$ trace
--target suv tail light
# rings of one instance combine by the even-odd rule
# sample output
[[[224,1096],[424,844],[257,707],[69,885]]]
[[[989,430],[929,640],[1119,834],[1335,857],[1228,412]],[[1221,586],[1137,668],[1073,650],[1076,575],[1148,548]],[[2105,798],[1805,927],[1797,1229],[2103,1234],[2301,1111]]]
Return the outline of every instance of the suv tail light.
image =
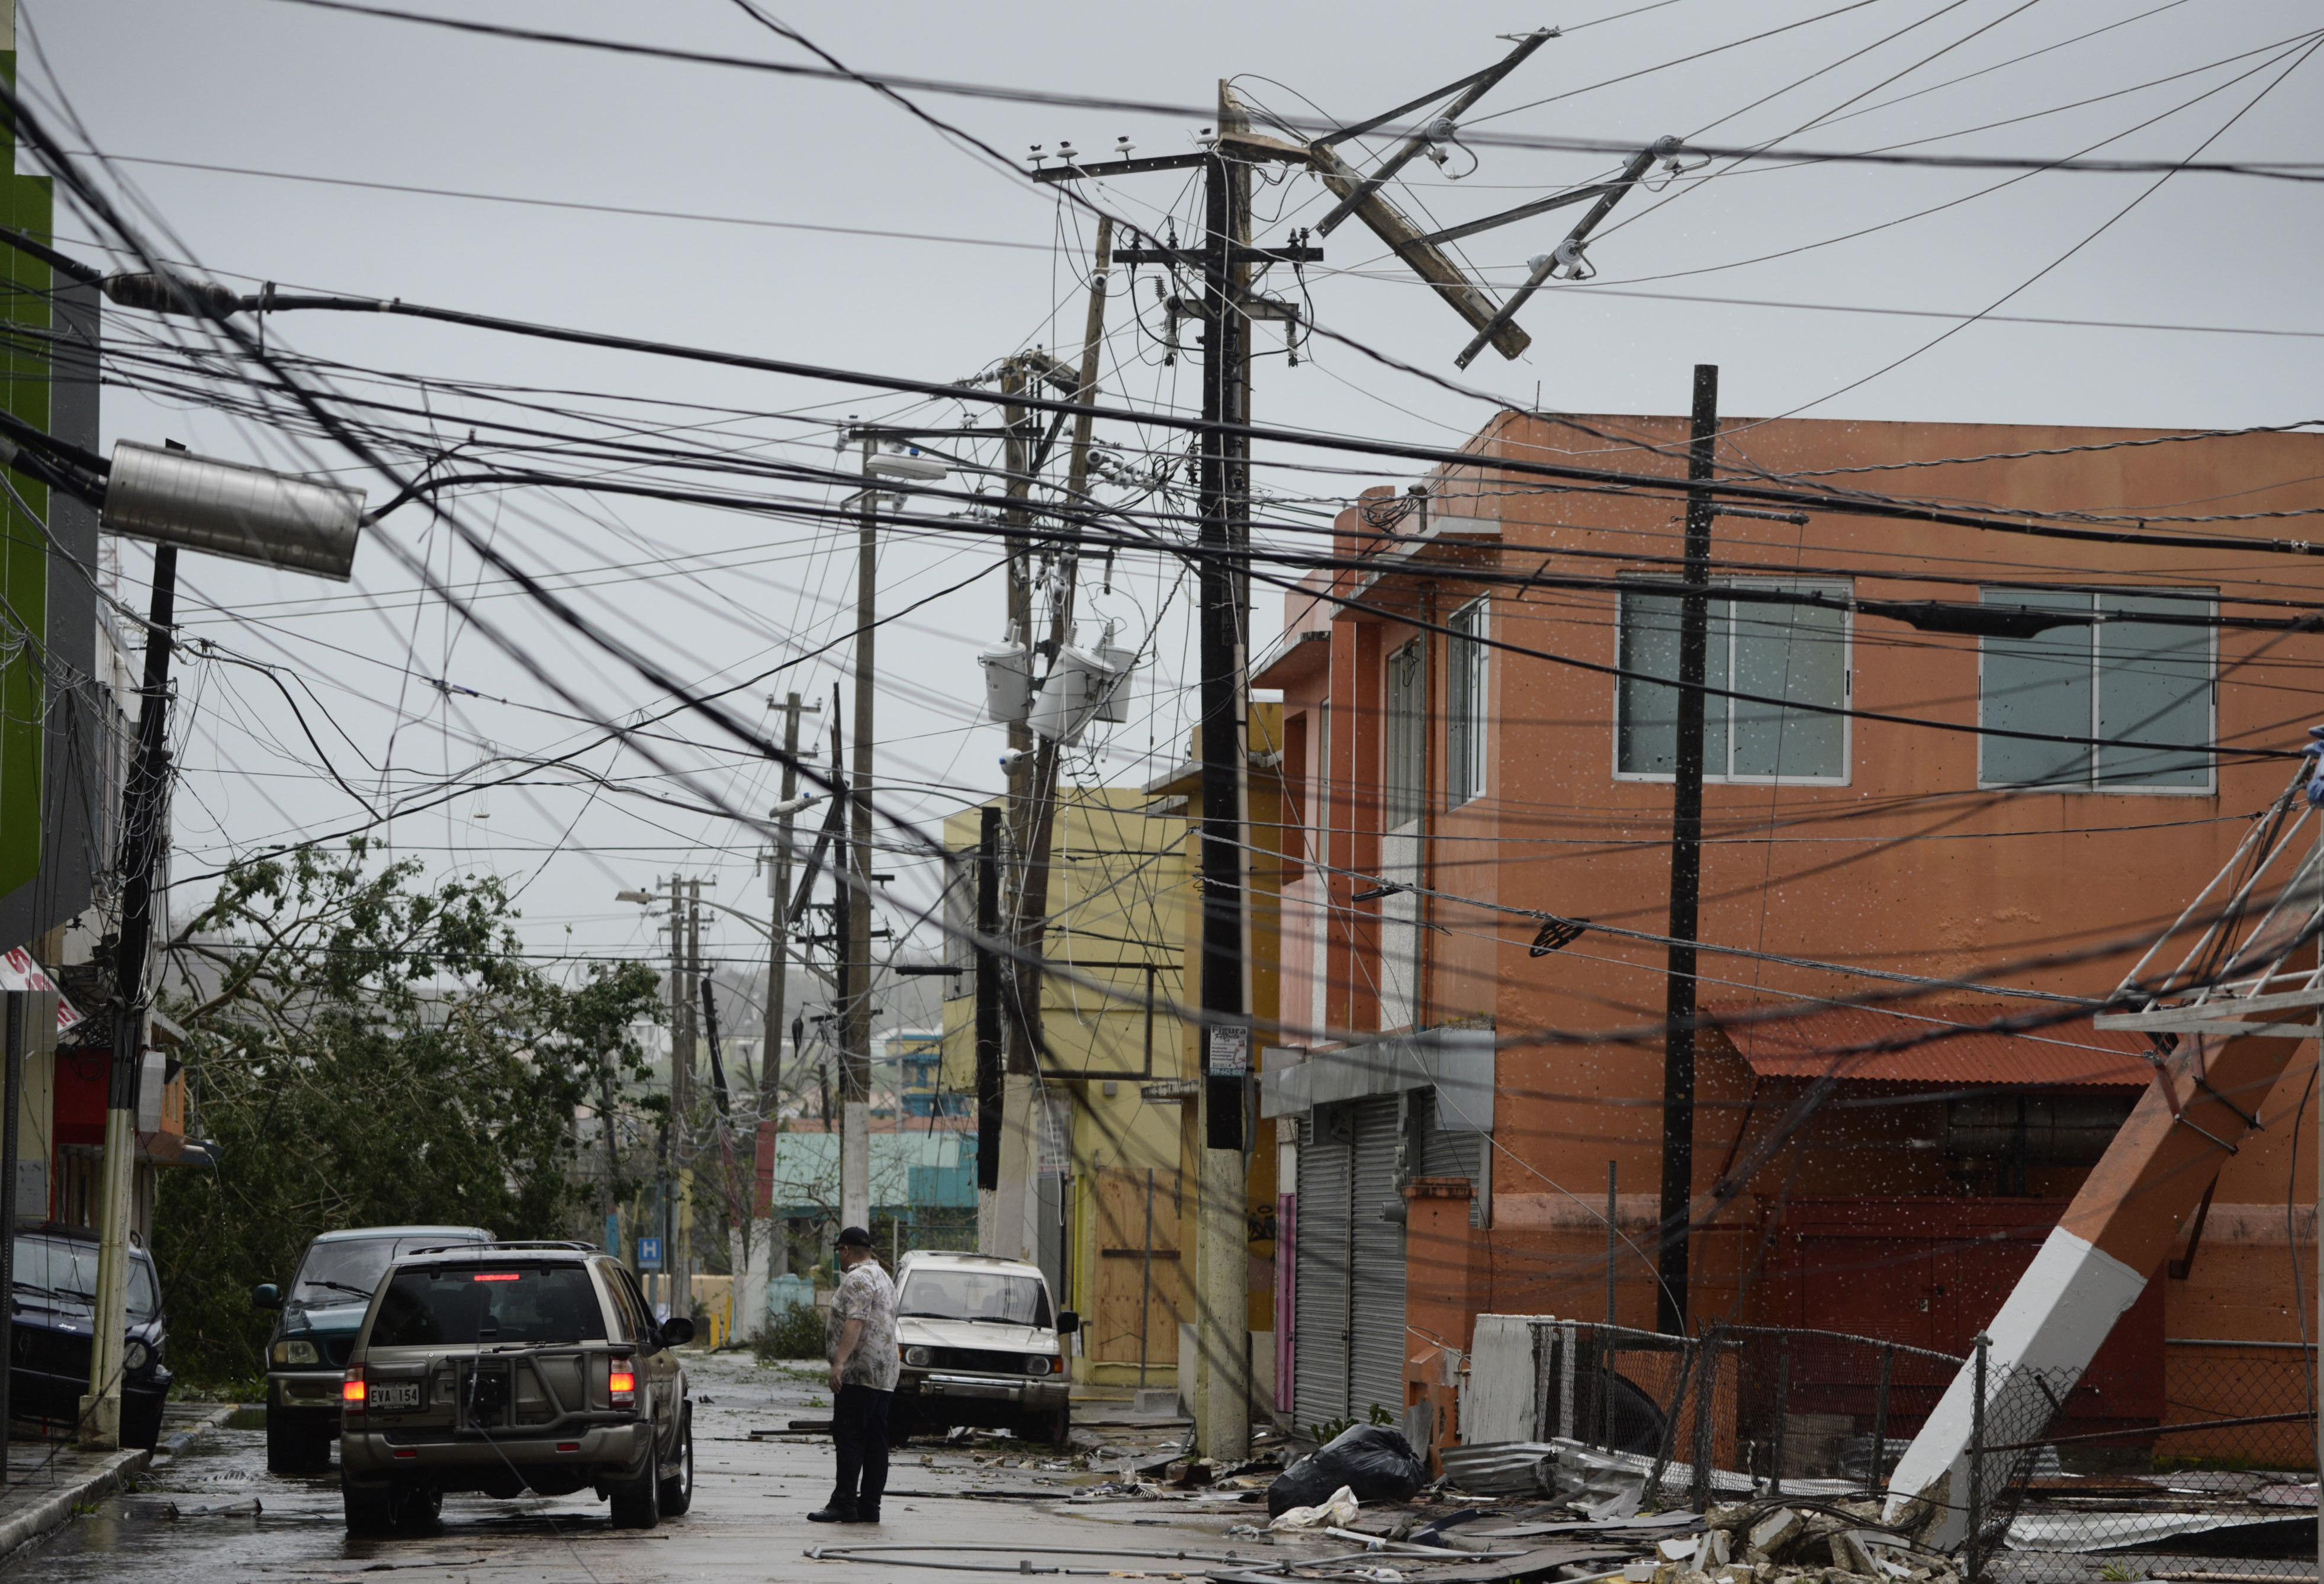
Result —
[[[610,1405],[615,1408],[634,1408],[636,1402],[636,1377],[634,1365],[631,1360],[616,1358],[613,1360],[608,1379]]]
[[[355,1365],[345,1372],[342,1387],[342,1404],[345,1413],[357,1414],[365,1411],[366,1393],[363,1367]]]

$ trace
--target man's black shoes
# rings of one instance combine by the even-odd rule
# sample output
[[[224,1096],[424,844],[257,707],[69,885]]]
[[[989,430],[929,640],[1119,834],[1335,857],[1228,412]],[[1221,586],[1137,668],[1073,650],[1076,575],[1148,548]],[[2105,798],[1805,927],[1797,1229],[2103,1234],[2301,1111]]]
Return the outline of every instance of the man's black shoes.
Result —
[[[858,1524],[877,1524],[881,1521],[878,1507],[859,1507],[854,1516],[848,1521]]]
[[[812,1511],[807,1515],[809,1522],[835,1524],[851,1524],[862,1521],[854,1505],[834,1502],[823,1508]]]

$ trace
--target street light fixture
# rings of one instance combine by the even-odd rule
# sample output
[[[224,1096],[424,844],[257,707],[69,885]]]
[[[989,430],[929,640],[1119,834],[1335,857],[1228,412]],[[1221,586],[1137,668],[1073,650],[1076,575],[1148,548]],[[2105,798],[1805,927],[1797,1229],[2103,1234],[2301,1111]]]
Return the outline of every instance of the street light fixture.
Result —
[[[158,825],[170,769],[166,740],[177,557],[181,548],[342,580],[349,578],[364,519],[361,493],[335,483],[192,455],[182,448],[120,442],[109,463],[22,425],[13,425],[0,462],[97,505],[105,530],[155,542],[136,750],[124,794],[122,914],[115,958],[112,1059],[102,1171],[103,1193],[89,1389],[79,1404],[82,1444],[107,1450],[120,1445],[121,1379],[125,1358],[127,1251],[139,1089],[151,995],[145,981],[152,925],[154,880],[164,837]]]

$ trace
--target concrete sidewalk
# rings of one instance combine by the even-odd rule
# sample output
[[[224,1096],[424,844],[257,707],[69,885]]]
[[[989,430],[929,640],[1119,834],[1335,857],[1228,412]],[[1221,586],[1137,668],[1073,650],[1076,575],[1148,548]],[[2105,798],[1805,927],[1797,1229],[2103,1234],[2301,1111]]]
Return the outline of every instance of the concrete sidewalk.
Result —
[[[235,1404],[169,1404],[160,1445],[154,1450],[82,1451],[67,1441],[26,1439],[11,1431],[6,1485],[0,1487],[0,1567],[5,1567],[22,1551],[69,1522],[79,1508],[101,1499],[145,1470],[156,1458],[166,1458],[227,1420],[236,1410]]]

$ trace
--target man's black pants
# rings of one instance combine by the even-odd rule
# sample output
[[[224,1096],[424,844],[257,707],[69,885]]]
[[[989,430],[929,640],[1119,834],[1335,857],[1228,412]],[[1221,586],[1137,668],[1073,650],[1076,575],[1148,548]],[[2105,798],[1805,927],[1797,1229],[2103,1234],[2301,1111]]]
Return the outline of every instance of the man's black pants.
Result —
[[[887,1481],[889,1466],[888,1424],[893,1393],[852,1383],[842,1386],[834,1406],[834,1430],[838,1477],[832,1505],[842,1509],[852,1507],[866,1516],[877,1515]]]

